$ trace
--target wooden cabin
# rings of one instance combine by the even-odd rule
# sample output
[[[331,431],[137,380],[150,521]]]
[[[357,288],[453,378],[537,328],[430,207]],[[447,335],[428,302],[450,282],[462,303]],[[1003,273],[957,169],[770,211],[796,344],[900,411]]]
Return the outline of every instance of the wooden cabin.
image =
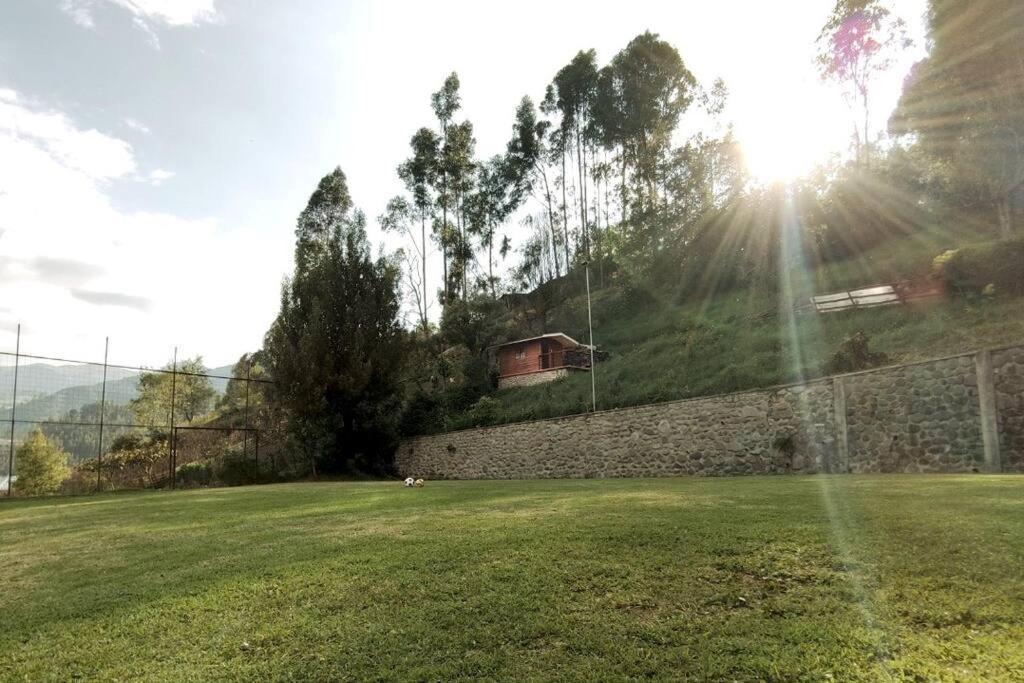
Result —
[[[534,337],[509,342],[492,347],[496,354],[499,377],[499,388],[533,385],[554,380],[566,376],[573,371],[588,371],[590,367],[590,347],[580,343],[563,333],[550,333]]]

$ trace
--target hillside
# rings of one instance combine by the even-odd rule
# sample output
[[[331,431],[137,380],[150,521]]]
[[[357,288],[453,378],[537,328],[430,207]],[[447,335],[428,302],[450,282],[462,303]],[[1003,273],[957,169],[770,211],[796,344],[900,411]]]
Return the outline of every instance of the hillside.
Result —
[[[599,365],[594,376],[599,410],[768,386],[822,375],[825,362],[847,337],[861,331],[869,337],[871,350],[886,353],[889,364],[933,358],[981,348],[1024,342],[1024,298],[1005,296],[967,298],[954,296],[910,305],[857,310],[821,315],[812,313],[794,316],[792,326],[778,292],[769,289],[733,290],[709,297],[689,299],[656,292],[628,292],[612,283],[595,289],[592,299],[595,344],[610,353],[610,359]],[[853,260],[830,264],[808,273],[790,273],[795,299],[806,301],[806,296],[896,280],[927,278],[935,255],[978,239],[935,231],[906,240],[889,242]],[[589,374],[579,373],[547,385],[499,390],[472,410],[448,415],[448,429],[551,417],[590,410],[591,390]],[[509,314],[529,320],[532,331],[563,331],[580,340],[588,339],[585,296],[575,293],[541,316],[523,313],[531,306],[529,295]]]
[[[102,365],[72,364],[27,363],[23,360],[17,369],[18,379],[18,396],[19,404],[27,402],[34,398],[56,393],[66,389],[90,385],[102,381]],[[14,357],[4,358],[6,365],[0,366],[0,408],[9,408],[12,395],[14,375]],[[108,382],[133,377],[138,373],[133,370],[118,368],[108,368],[107,374]]]
[[[59,419],[72,410],[81,410],[84,406],[99,402],[103,397],[109,405],[126,405],[138,396],[138,372],[117,368],[108,368],[105,398],[102,382],[68,386],[46,394],[37,393],[27,400],[22,399],[22,370],[27,371],[28,380],[24,383],[32,389],[42,386],[57,386],[84,377],[94,380],[97,368],[68,365],[59,366],[36,364],[19,368],[19,400],[16,412],[16,419],[38,421]],[[211,386],[219,395],[225,392],[228,380],[223,378],[231,375],[233,366],[227,365],[208,370],[208,374],[220,376],[209,379]],[[10,396],[0,412],[0,421],[11,419]],[[12,387],[8,385],[1,385],[8,393]],[[30,425],[23,425],[24,430],[30,429]]]

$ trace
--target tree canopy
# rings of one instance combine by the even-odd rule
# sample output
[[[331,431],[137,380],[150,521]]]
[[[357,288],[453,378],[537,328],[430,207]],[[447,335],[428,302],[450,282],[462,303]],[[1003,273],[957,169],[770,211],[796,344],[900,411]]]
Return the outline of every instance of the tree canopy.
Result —
[[[316,193],[299,218],[300,226],[312,210],[329,217],[315,254],[302,254],[302,233],[298,240],[295,272],[282,288],[280,312],[266,335],[264,347],[267,368],[274,379],[274,397],[286,409],[288,428],[295,448],[305,453],[314,472],[320,469],[339,471],[352,468],[382,468],[397,418],[398,382],[405,336],[399,322],[398,268],[394,261],[384,256],[372,257],[367,243],[364,214],[352,209],[342,173],[337,169],[320,182],[335,185],[338,190],[325,205],[314,204]]]
[[[1024,4],[1014,0],[975,0],[968,3],[955,0],[932,0],[928,17],[929,55],[914,67],[889,127],[895,134],[912,137],[928,156],[945,164],[965,203],[984,203],[994,209],[1003,236],[1013,233],[1013,198],[1020,195],[1024,181],[1024,63]]]

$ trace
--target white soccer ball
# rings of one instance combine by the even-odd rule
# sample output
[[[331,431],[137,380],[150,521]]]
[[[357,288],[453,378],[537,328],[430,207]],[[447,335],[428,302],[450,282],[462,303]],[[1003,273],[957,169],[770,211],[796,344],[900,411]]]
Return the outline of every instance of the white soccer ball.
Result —
[[[414,486],[415,482],[415,480],[411,477],[409,477],[404,480],[404,484],[406,487],[410,487]]]

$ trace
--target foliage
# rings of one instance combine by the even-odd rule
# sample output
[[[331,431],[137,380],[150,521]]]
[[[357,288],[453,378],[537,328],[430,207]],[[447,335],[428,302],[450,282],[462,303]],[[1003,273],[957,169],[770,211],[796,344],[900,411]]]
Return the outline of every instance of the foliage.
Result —
[[[493,423],[500,412],[502,403],[491,396],[481,396],[472,406],[469,411],[471,417],[478,425],[483,426]]]
[[[1024,294],[1024,239],[1017,239],[988,242],[969,245],[945,252],[935,259],[934,266],[936,276],[943,280],[950,289],[961,292],[981,293],[990,286],[994,292],[1003,294],[1020,295]]]
[[[863,331],[859,331],[844,340],[837,351],[826,361],[823,369],[825,374],[839,374],[864,370],[885,365],[889,360],[888,355],[883,352],[869,350],[869,338]]]
[[[133,431],[127,432],[117,437],[111,442],[109,450],[104,453],[102,459],[92,458],[83,462],[76,468],[79,473],[92,475],[87,478],[95,480],[96,468],[100,468],[103,488],[115,489],[152,487],[162,482],[168,473],[167,466],[170,456],[167,433],[161,431],[153,430],[148,433]]]
[[[101,403],[88,403],[79,409],[72,409],[53,422],[43,424],[41,428],[45,436],[56,443],[69,454],[73,462],[95,457],[99,448],[99,429],[94,426],[100,422]],[[103,432],[104,445],[110,444],[119,436],[127,432],[130,428],[116,425],[129,425],[133,423],[134,413],[131,406],[111,403],[107,403],[103,412],[105,425]]]
[[[217,462],[215,471],[217,480],[222,484],[229,486],[238,486],[257,483],[261,480],[259,468],[252,458],[239,453],[229,453]]]
[[[856,154],[859,162],[866,164],[873,141],[870,130],[872,82],[881,74],[891,68],[897,55],[911,46],[904,21],[895,15],[879,0],[838,0],[818,39],[819,48],[818,65],[823,78],[833,80],[845,87],[845,94],[851,106],[859,107],[863,120],[854,124],[857,131]]]
[[[398,384],[406,340],[399,323],[398,271],[393,261],[385,257],[371,258],[362,214],[351,210],[346,191],[337,191],[338,203],[324,212],[315,203],[316,193],[299,220],[295,274],[283,287],[280,312],[265,338],[266,367],[274,379],[275,400],[285,410],[294,448],[304,454],[314,473],[319,467],[333,472],[353,468],[383,471],[397,417]],[[333,216],[312,253],[302,231],[309,210]],[[328,176],[343,185],[345,176],[337,169]]]
[[[775,385],[820,376],[826,361],[847,338],[864,331],[873,346],[886,352],[892,363],[904,363],[1018,343],[1024,336],[1024,299],[998,295],[982,307],[970,299],[957,298],[823,315],[799,315],[790,324],[785,321],[786,307],[777,281],[767,280],[729,289],[714,288],[711,272],[706,280],[694,280],[695,296],[685,296],[692,290],[655,287],[624,287],[613,277],[606,287],[593,290],[594,339],[599,348],[612,353],[595,374],[599,409],[617,408]],[[935,229],[884,242],[857,258],[826,263],[807,273],[816,294],[905,278],[927,279],[933,258],[947,248],[971,243],[972,236],[953,229]],[[553,282],[517,301],[514,309],[494,324],[495,342],[553,329],[577,338],[587,338],[586,300],[581,288]],[[590,394],[590,376],[582,373],[552,384],[493,391],[488,394],[502,404],[495,421],[503,423],[586,412]],[[469,411],[477,396],[461,411],[448,411],[444,429],[470,428],[478,423]],[[729,254],[740,254],[758,244],[752,240],[750,245],[736,244]],[[803,363],[792,362],[794,345],[802,350]],[[515,322],[524,326],[515,331],[504,326]],[[441,431],[440,420],[430,431]]]
[[[916,65],[908,79],[901,101],[889,124],[892,132],[907,137],[933,159],[945,165],[953,180],[953,195],[965,206],[981,204],[996,214],[1001,237],[1010,237],[1014,230],[1015,204],[1024,192],[1024,110],[1020,105],[1024,97],[1024,5],[1017,0],[931,0],[928,20],[930,55]]]
[[[15,477],[13,488],[18,495],[35,496],[56,492],[72,472],[68,466],[70,456],[55,443],[46,437],[40,429],[34,429],[18,447],[15,454]]]
[[[210,464],[205,462],[196,461],[181,465],[177,468],[176,477],[177,485],[182,488],[202,487],[210,485],[214,479],[214,473]]]
[[[594,125],[603,144],[607,147],[619,146],[622,151],[622,165],[631,167],[634,173],[633,193],[636,210],[642,214],[652,209],[658,201],[657,190],[662,181],[661,160],[671,147],[672,136],[680,116],[693,101],[696,81],[675,48],[651,32],[645,32],[632,40],[599,74]]]
[[[140,373],[138,384],[138,397],[133,400],[131,405],[135,418],[135,424],[162,427],[170,427],[172,418],[175,425],[180,424],[183,419],[188,424],[211,411],[216,394],[205,374],[207,370],[200,355],[177,364],[169,363],[160,371]]]
[[[232,378],[228,380],[224,393],[217,402],[216,409],[218,413],[217,423],[239,426],[244,426],[246,410],[249,412],[249,427],[259,423],[257,415],[266,411],[268,374],[263,352],[244,353],[232,368]]]

